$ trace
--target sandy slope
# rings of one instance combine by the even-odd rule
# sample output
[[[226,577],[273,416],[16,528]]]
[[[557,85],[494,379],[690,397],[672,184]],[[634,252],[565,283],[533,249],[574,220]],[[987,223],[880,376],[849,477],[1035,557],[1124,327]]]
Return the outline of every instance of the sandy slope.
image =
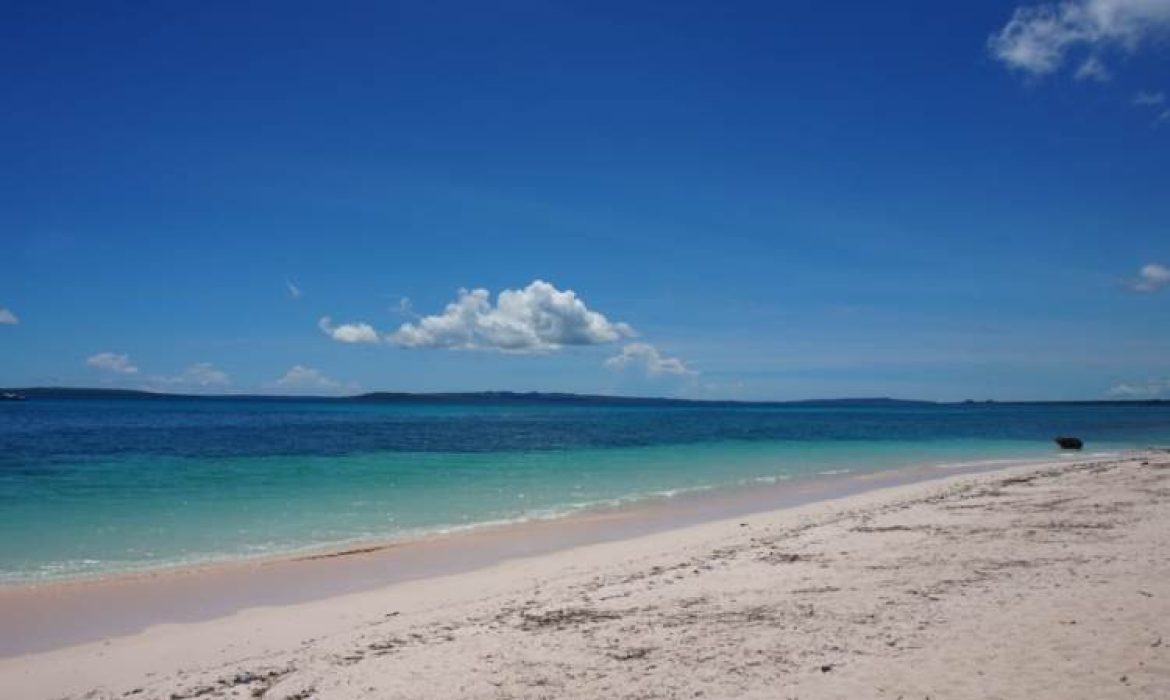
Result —
[[[5,698],[489,698],[1170,698],[1170,453],[1147,453],[1136,458],[1015,469],[877,491],[850,498],[500,564],[485,570],[287,607],[251,610],[210,622],[158,627],[130,637],[0,661],[0,694]]]

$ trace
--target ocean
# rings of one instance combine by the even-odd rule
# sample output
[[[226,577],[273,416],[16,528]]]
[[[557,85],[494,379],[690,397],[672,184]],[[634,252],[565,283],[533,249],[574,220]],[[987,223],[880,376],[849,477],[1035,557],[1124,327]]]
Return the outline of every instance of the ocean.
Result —
[[[106,575],[112,573],[303,552],[376,540],[381,541],[526,519],[559,517],[593,507],[671,497],[682,492],[845,475],[919,465],[950,466],[1059,456],[1052,437],[1065,434],[1083,437],[1089,454],[1170,444],[1170,404],[945,404],[632,405],[499,402],[446,403],[190,398],[158,399],[38,399],[0,403],[0,582],[9,584]]]

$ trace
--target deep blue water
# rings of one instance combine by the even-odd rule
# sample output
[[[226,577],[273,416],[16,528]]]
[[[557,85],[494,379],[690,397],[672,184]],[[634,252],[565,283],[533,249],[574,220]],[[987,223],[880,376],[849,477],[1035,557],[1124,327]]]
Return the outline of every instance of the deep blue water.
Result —
[[[660,496],[682,490],[928,463],[1054,455],[1053,435],[1078,434],[1096,451],[1170,444],[1170,406],[1125,405],[691,406],[566,406],[370,404],[322,401],[204,400],[37,400],[0,404],[0,581],[23,581],[273,553],[360,539],[398,536],[494,521],[550,516],[600,503]]]

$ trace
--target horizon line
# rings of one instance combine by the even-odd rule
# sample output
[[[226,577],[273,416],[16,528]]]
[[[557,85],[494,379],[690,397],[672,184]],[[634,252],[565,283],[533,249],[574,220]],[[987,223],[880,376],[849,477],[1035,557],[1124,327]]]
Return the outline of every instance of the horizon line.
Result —
[[[350,394],[296,394],[234,393],[177,393],[144,389],[77,386],[0,387],[1,393],[22,395],[55,394],[114,394],[147,398],[301,400],[340,401],[391,399],[490,398],[545,399],[696,404],[768,405],[822,403],[918,404],[937,405],[998,404],[1114,404],[1137,405],[1170,403],[1170,399],[1155,398],[1065,399],[1021,399],[1017,400],[981,399],[939,400],[889,397],[885,396],[823,397],[796,399],[713,399],[615,394],[593,394],[576,392],[495,390],[414,392],[407,391],[379,390]],[[55,398],[86,398],[83,396],[59,396]]]

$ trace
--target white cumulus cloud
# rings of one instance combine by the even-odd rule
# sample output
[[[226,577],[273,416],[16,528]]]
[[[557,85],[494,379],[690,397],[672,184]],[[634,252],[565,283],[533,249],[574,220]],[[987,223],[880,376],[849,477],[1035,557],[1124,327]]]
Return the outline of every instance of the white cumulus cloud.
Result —
[[[535,280],[524,289],[500,291],[494,305],[487,289],[460,290],[456,299],[447,305],[442,313],[423,317],[403,324],[387,337],[390,342],[401,347],[422,348],[489,349],[514,352],[529,352],[555,350],[563,346],[595,345],[613,342],[635,335],[629,324],[612,322],[599,312],[592,310],[571,290],[560,290],[543,280]]]
[[[340,383],[325,376],[319,370],[301,365],[294,365],[284,375],[273,383],[273,387],[289,390],[316,390],[335,391],[342,387]]]
[[[604,366],[614,369],[622,369],[628,366],[637,366],[642,368],[651,375],[668,374],[681,375],[697,375],[698,372],[687,367],[680,358],[663,356],[653,345],[641,342],[628,344],[623,348],[621,353],[606,360]]]
[[[109,352],[104,352],[93,355],[86,359],[86,363],[88,366],[102,370],[122,374],[137,374],[139,370],[136,366],[132,364],[127,354],[120,354]]]
[[[1155,263],[1151,263],[1142,267],[1135,279],[1130,280],[1130,285],[1133,290],[1141,292],[1154,292],[1170,284],[1170,268]]]
[[[1084,56],[1076,75],[1081,78],[1107,79],[1108,73],[1101,56],[1107,52],[1119,50],[1132,54],[1144,43],[1157,36],[1170,33],[1170,0],[1066,0],[1016,8],[1007,24],[989,38],[988,44],[991,54],[1012,69],[1021,71],[1034,77],[1041,77],[1060,70],[1070,55],[1076,53]]]
[[[19,319],[13,312],[6,308],[0,306],[0,325],[15,325],[19,324]]]
[[[318,326],[321,331],[330,336],[333,340],[344,343],[356,344],[365,343],[379,343],[379,335],[373,327],[365,323],[354,323],[338,325],[334,325],[330,317],[326,316],[319,319]]]
[[[1124,383],[1116,385],[1108,391],[1108,395],[1120,398],[1159,398],[1170,397],[1170,377],[1160,379],[1150,379],[1136,383]]]

